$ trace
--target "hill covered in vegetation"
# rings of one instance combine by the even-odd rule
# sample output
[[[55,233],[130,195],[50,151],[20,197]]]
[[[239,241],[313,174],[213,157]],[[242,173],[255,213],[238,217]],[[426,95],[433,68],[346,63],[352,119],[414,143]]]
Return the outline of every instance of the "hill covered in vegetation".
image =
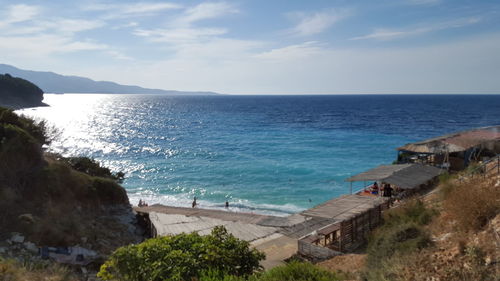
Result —
[[[22,234],[26,239],[40,246],[63,246],[82,245],[104,253],[112,251],[117,247],[133,241],[133,236],[127,231],[128,225],[124,225],[119,222],[118,216],[133,216],[125,190],[117,183],[123,178],[123,174],[114,174],[94,161],[84,158],[67,158],[44,152],[44,146],[50,143],[53,133],[46,124],[16,114],[10,109],[0,108],[0,242],[8,237],[14,232]]]
[[[24,79],[11,76],[10,74],[0,74],[0,105],[14,108],[31,107],[41,106],[46,105],[42,102],[43,98],[43,91],[36,85]]]

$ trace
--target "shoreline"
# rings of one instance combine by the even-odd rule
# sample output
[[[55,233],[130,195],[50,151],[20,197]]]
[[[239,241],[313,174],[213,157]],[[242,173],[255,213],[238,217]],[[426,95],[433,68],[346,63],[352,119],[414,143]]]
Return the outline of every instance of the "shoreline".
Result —
[[[229,207],[226,209],[224,202],[217,204],[210,201],[200,200],[198,197],[196,209],[211,210],[228,212],[235,213],[244,213],[268,216],[286,217],[292,215],[299,213],[307,209],[307,207],[301,208],[295,205],[288,204],[289,211],[277,208],[266,208],[264,203],[262,207],[254,207],[239,203],[229,203]],[[131,196],[127,194],[131,204],[134,208],[139,206],[138,205],[139,198],[146,202],[150,206],[161,206],[177,208],[191,208],[191,202],[186,201],[178,204],[171,204],[163,202],[154,197],[149,197]]]

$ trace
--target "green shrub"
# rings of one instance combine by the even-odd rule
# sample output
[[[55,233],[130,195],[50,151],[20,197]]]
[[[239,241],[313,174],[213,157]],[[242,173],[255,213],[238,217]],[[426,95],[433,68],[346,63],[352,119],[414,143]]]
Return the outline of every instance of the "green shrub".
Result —
[[[222,226],[213,228],[211,235],[201,236],[196,233],[186,234],[150,239],[140,244],[122,247],[116,250],[102,266],[98,276],[104,280],[138,281],[147,280],[153,281],[168,280],[190,280],[197,277],[210,270],[217,271],[227,275],[244,276],[252,274],[256,270],[261,269],[259,261],[265,258],[264,254],[250,248],[248,242],[237,239]]]
[[[124,173],[122,172],[112,173],[108,168],[100,166],[102,165],[94,159],[86,157],[73,157],[65,158],[61,157],[60,159],[67,163],[74,169],[92,176],[108,178],[112,179],[120,183],[124,180]]]
[[[445,172],[439,175],[439,182],[442,184],[444,184],[450,181],[453,177],[452,175],[447,172]]]
[[[431,241],[429,234],[424,230],[423,225],[429,224],[436,212],[432,209],[428,209],[420,200],[412,200],[397,208],[389,210],[384,214],[384,224],[372,233],[369,238],[369,242],[367,248],[367,257],[365,277],[369,280],[392,280],[389,274],[395,270],[391,268],[391,264],[397,265],[393,261],[394,257],[402,259],[430,245]]]
[[[55,133],[56,135],[56,130],[48,126],[45,121],[36,121],[28,117],[20,116],[15,113],[10,109],[0,107],[0,126],[11,125],[18,127],[26,132],[35,139],[41,145],[45,144],[49,144]],[[1,134],[0,139],[1,141]]]
[[[9,186],[23,187],[25,178],[37,167],[41,164],[42,158],[42,154],[41,145],[27,132],[23,129],[14,125],[8,124],[0,124],[0,184],[4,183]]]
[[[437,213],[437,211],[433,209],[427,208],[421,200],[412,200],[407,202],[403,205],[398,208],[391,209],[387,211],[384,215],[384,223],[383,227],[386,228],[396,225],[404,224],[410,222],[415,223],[418,225],[424,225],[428,224]]]
[[[309,263],[303,262],[292,262],[286,265],[277,267],[270,270],[262,274],[258,279],[258,281],[329,281],[340,280],[337,275],[333,273],[320,268]]]
[[[333,273],[306,262],[293,261],[285,265],[279,266],[262,273],[257,273],[246,278],[221,273],[220,271],[212,271],[204,272],[198,281],[329,281],[342,280],[340,277]]]
[[[200,277],[198,281],[258,281],[257,277],[254,276],[256,275],[252,275],[247,278],[239,276],[230,275],[217,270],[208,270],[203,272],[202,272]]]
[[[89,197],[97,199],[99,202],[107,204],[127,204],[129,203],[127,195],[125,189],[113,180],[104,178],[97,177],[93,177],[92,185],[89,189]]]
[[[33,172],[43,165],[43,153],[42,146],[48,143],[49,138],[46,127],[44,122],[35,122],[34,120],[17,115],[11,109],[0,108],[0,185],[4,185],[21,189],[28,185],[27,180]]]
[[[407,224],[394,225],[393,227],[377,230],[375,234],[370,239],[367,250],[368,255],[367,258],[367,265],[369,269],[379,267],[383,261],[389,258],[395,254],[408,254],[428,246],[431,242],[429,235],[421,227],[414,223],[405,223]]]

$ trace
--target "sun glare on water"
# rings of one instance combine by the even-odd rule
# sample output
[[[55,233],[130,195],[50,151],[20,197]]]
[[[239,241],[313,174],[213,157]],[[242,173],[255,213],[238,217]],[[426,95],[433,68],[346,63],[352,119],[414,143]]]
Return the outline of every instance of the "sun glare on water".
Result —
[[[34,109],[28,109],[20,110],[19,113],[24,114],[39,120],[50,120],[49,125],[57,128],[58,136],[50,148],[56,152],[64,154],[70,153],[67,149],[76,148],[80,150],[105,150],[113,149],[108,144],[99,142],[98,138],[110,134],[110,129],[105,126],[101,126],[97,127],[95,123],[105,123],[104,120],[95,120],[96,115],[105,116],[111,114],[102,105],[112,97],[108,95],[95,94],[91,99],[88,94],[71,94],[71,98],[65,95],[53,94],[45,94],[44,101],[50,107],[41,107]],[[91,129],[96,128],[96,131]],[[100,130],[98,133],[97,128]]]

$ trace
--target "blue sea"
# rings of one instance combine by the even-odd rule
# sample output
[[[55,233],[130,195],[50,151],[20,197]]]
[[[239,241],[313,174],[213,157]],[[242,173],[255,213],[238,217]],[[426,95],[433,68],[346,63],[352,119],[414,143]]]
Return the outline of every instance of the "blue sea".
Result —
[[[133,205],[142,199],[152,203],[189,207],[195,195],[201,208],[223,208],[225,201],[229,200],[230,210],[279,215],[284,215],[296,212],[349,192],[349,185],[344,180],[350,176],[381,164],[390,164],[397,158],[396,148],[410,142],[470,128],[500,124],[500,95],[343,95],[321,96],[234,96],[228,95],[206,96],[117,95],[99,94],[46,94],[44,101],[51,106],[21,110],[23,114],[48,121],[60,132],[49,149],[67,156],[91,156],[115,171],[123,171],[127,174],[124,184]],[[359,189],[363,182],[354,187]]]

